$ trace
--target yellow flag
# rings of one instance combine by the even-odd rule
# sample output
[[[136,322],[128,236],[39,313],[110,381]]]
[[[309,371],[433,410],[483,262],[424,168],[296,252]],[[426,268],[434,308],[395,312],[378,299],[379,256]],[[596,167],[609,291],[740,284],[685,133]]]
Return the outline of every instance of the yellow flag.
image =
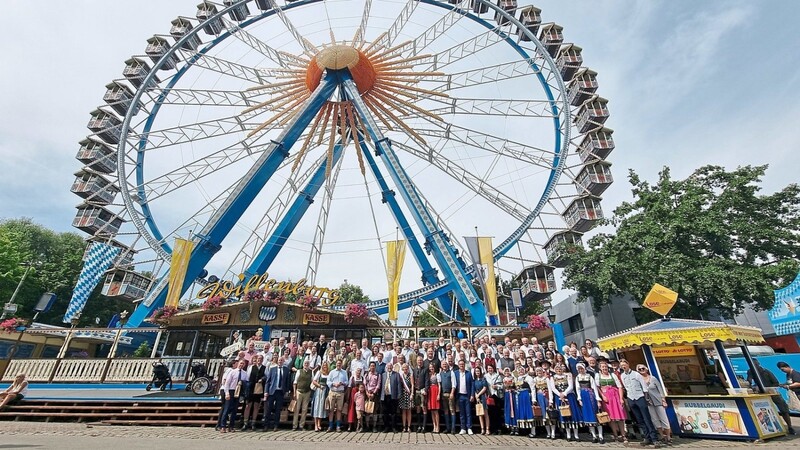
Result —
[[[663,316],[667,315],[677,301],[678,293],[668,288],[656,283],[647,295],[643,303],[643,306]]]
[[[194,246],[194,242],[184,239],[176,238],[172,253],[168,283],[168,291],[164,306],[169,306],[178,307],[184,280],[192,251]]]
[[[494,265],[492,241],[492,237],[479,237],[478,242],[480,254],[480,261],[482,265],[486,267],[485,291],[484,292],[488,315],[493,316],[499,315],[497,299],[497,292]]]
[[[401,275],[404,261],[406,245],[405,240],[387,241],[387,250],[386,271],[389,291],[388,298],[388,304],[389,308],[388,315],[389,320],[396,321],[398,312],[398,300]]]

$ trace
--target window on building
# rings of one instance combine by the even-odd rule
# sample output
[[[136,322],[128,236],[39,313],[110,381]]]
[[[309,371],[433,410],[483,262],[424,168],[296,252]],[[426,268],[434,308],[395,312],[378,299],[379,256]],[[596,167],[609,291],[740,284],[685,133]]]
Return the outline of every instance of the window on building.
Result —
[[[584,328],[580,314],[571,317],[565,321],[568,329],[569,329],[569,334],[578,332],[583,330]]]

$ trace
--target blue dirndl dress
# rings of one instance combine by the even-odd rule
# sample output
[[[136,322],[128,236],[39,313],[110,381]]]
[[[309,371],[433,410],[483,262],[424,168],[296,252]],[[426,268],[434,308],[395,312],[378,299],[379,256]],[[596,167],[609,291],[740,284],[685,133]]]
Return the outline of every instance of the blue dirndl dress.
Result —
[[[504,422],[506,427],[512,428],[517,426],[516,415],[516,405],[517,401],[515,392],[513,382],[507,382],[504,378],[504,385],[505,389],[504,394]]]
[[[560,414],[559,415],[559,421],[563,427],[577,427],[577,424],[581,421],[580,410],[575,393],[573,392],[566,395],[566,402],[570,409],[571,415],[566,417]],[[554,383],[557,390],[563,392],[569,388],[568,378],[563,374],[560,378],[556,375],[554,378]],[[554,400],[555,406],[558,410],[562,406],[562,402],[560,396],[554,394]]]
[[[597,426],[597,400],[591,386],[592,380],[588,375],[583,379],[579,374],[576,378],[578,385],[578,394],[581,400],[580,411],[581,423],[586,425]]]
[[[517,427],[530,428],[533,426],[533,421],[534,417],[533,412],[530,387],[528,383],[523,380],[518,386],[516,408],[515,407]]]
[[[547,378],[543,378],[535,377],[534,380],[535,398],[537,405],[540,409],[541,414],[539,416],[535,416],[534,419],[539,426],[549,424],[549,420],[547,415],[547,411],[549,406],[549,387]]]

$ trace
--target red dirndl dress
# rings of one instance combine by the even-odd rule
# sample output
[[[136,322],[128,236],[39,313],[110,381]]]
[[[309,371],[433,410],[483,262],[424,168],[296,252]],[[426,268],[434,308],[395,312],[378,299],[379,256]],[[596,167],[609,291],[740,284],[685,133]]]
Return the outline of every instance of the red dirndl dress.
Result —
[[[348,403],[347,423],[357,423],[356,407],[355,402],[355,395],[358,391],[358,387],[356,386],[351,388]]]
[[[440,386],[437,384],[431,384],[428,390],[428,400],[427,398],[428,406],[427,404],[428,410],[440,410]]]

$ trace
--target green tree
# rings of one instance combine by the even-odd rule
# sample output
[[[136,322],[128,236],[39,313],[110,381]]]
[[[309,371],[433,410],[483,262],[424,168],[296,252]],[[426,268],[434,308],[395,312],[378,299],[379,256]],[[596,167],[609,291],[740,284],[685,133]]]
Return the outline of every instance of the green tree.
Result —
[[[140,345],[133,353],[133,357],[137,357],[142,358],[149,357],[151,354],[151,349],[148,342],[144,340]]]
[[[17,316],[30,319],[34,314],[33,307],[44,292],[54,292],[57,296],[57,300],[50,311],[39,316],[38,321],[62,326],[62,318],[71,297],[73,289],[82,267],[82,257],[86,244],[82,237],[75,233],[57,233],[33,222],[30,218],[0,220],[0,301],[5,302],[10,299],[25,270],[24,263],[34,263],[15,300],[19,306]],[[132,305],[124,301],[107,299],[99,295],[99,286],[89,298],[78,326],[95,325],[95,318],[100,318],[100,325],[105,326],[113,315],[125,309],[132,310]]]
[[[429,302],[427,308],[417,308],[418,313],[412,322],[413,326],[424,327],[435,327],[448,320],[442,312],[434,302]],[[436,330],[424,330],[420,332],[420,337],[432,337],[440,335]]]
[[[675,317],[700,318],[715,310],[724,317],[732,317],[748,306],[758,310],[769,309],[773,303],[773,290],[792,280],[797,273],[800,256],[800,186],[792,184],[770,195],[761,195],[759,185],[767,166],[745,166],[729,172],[718,166],[704,166],[682,181],[673,179],[668,168],[661,170],[657,183],[650,185],[631,170],[629,174],[634,200],[620,205],[606,223],[618,226],[615,234],[599,234],[588,241],[588,249],[578,251],[565,271],[565,287],[578,291],[580,300],[593,299],[595,309],[608,303],[612,296],[629,293],[642,300],[655,282],[678,291],[680,300],[671,313]]]
[[[339,290],[340,295],[339,300],[339,304],[360,303],[365,303],[370,301],[369,296],[365,295],[361,287],[357,285],[345,282],[340,285]]]

